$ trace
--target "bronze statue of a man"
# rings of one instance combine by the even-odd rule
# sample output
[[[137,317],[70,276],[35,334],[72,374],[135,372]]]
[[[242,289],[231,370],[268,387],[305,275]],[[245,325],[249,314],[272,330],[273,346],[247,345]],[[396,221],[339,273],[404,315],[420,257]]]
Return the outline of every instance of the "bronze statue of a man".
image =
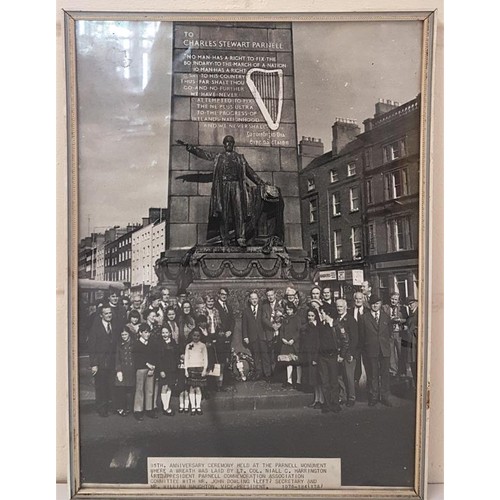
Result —
[[[219,153],[212,153],[177,139],[177,143],[185,146],[188,152],[200,158],[213,162],[214,166],[209,213],[209,217],[218,220],[220,234],[223,246],[230,246],[230,227],[233,223],[237,244],[242,247],[246,247],[246,223],[250,216],[244,180],[247,178],[259,186],[265,183],[252,169],[243,155],[234,151],[235,141],[233,137],[229,135],[223,138],[224,151]]]

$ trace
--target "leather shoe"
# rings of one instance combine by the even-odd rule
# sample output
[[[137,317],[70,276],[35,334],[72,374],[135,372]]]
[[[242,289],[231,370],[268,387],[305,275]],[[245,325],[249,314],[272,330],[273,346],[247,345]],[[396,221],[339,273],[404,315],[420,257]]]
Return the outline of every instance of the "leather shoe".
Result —
[[[337,413],[341,412],[342,409],[340,405],[337,405],[333,406],[331,410],[333,413]]]
[[[198,408],[196,411],[198,415],[203,415],[203,412],[201,408]]]
[[[158,418],[156,411],[152,410],[148,411],[147,410],[146,414],[149,418],[156,419]]]
[[[348,400],[346,404],[347,407],[353,407],[355,404],[355,400]]]
[[[143,419],[144,418],[142,413],[140,412],[134,412],[134,416],[137,421],[142,421]]]

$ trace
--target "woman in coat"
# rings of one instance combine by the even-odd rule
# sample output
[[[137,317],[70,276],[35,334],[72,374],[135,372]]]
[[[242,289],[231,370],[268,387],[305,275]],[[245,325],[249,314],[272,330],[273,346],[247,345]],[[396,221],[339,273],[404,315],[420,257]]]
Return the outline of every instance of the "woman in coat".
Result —
[[[178,320],[179,328],[179,347],[182,352],[186,345],[189,341],[191,332],[195,328],[196,324],[192,311],[192,307],[190,301],[184,301],[181,306],[181,310],[179,314]]]
[[[117,413],[121,416],[126,416],[133,410],[133,400],[135,388],[136,373],[133,356],[133,348],[135,340],[127,328],[121,334],[121,338],[117,345],[115,361],[115,369],[116,373],[115,384],[115,405]]]
[[[306,316],[306,321],[301,330],[300,345],[301,355],[300,357],[304,372],[305,383],[309,386],[314,389],[314,401],[308,406],[317,409],[322,407],[324,400],[321,384],[318,371],[319,343],[319,317],[316,309],[308,309]]]
[[[299,363],[300,345],[300,319],[296,313],[298,308],[292,303],[285,303],[285,312],[280,331],[280,341],[281,347],[279,360],[286,364],[287,380],[283,384],[284,388],[292,387],[293,373],[294,366],[296,369],[296,388],[300,388],[302,379],[302,368]]]

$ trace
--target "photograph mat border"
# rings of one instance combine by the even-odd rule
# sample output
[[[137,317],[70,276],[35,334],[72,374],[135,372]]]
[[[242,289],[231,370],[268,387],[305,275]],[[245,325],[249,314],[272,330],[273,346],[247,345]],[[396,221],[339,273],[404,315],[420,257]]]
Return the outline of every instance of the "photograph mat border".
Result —
[[[139,496],[194,497],[241,497],[242,492],[250,498],[286,498],[337,497],[362,498],[424,498],[426,490],[430,384],[430,335],[431,319],[429,306],[431,285],[431,227],[432,199],[430,195],[432,184],[432,93],[436,27],[435,16],[437,11],[335,13],[301,14],[297,13],[275,14],[264,12],[260,14],[190,13],[93,12],[64,10],[65,88],[67,99],[68,163],[68,191],[70,213],[68,214],[69,244],[68,264],[70,268],[68,294],[69,323],[71,330],[68,340],[69,355],[71,362],[68,370],[70,394],[69,430],[70,438],[69,461],[71,493],[75,498],[105,495],[110,498]],[[78,269],[78,143],[76,71],[76,38],[75,23],[79,20],[173,21],[255,21],[266,22],[289,21],[293,22],[346,21],[423,21],[422,57],[420,146],[419,245],[419,330],[423,335],[419,335],[418,363],[419,367],[417,401],[415,447],[415,477],[414,488],[390,487],[342,487],[337,490],[308,491],[302,490],[250,490],[152,489],[141,485],[89,484],[82,486],[80,479],[79,434],[79,392],[77,371],[78,361],[77,335],[78,331],[77,302],[78,278],[74,271]]]

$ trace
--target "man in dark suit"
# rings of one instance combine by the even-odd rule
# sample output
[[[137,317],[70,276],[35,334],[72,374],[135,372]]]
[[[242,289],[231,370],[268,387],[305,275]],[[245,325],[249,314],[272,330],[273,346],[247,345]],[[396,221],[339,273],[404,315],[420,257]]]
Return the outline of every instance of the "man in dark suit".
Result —
[[[392,336],[392,326],[390,317],[383,311],[381,310],[382,302],[376,295],[370,295],[370,311],[363,314],[359,324],[359,333],[360,343],[363,350],[363,358],[368,366],[367,374],[368,390],[368,402],[369,406],[375,406],[379,400],[386,406],[392,406],[390,395],[389,382],[390,352],[390,344]]]
[[[369,308],[364,306],[364,296],[362,292],[358,291],[353,294],[354,306],[353,304],[352,315],[357,323],[358,325],[358,331],[361,317],[365,312],[369,311]],[[367,365],[362,358],[362,350],[360,345],[358,343],[358,349],[356,359],[356,363],[354,376],[355,380],[355,384],[358,385],[362,374],[363,368],[364,366],[366,374],[368,369]]]
[[[392,324],[391,355],[390,362],[390,375],[395,376],[406,376],[406,364],[404,362],[401,350],[401,338],[406,321],[408,317],[408,311],[406,307],[400,303],[400,297],[399,293],[395,292],[390,295],[390,304],[384,305],[382,309],[390,316]]]
[[[218,298],[215,305],[220,317],[220,334],[217,339],[217,352],[218,360],[221,365],[221,374],[218,381],[218,390],[223,390],[224,373],[224,369],[229,366],[231,354],[231,344],[235,326],[235,316],[231,307],[227,301],[229,294],[229,290],[223,286],[219,291]]]
[[[112,325],[114,329],[117,336],[119,336],[127,323],[128,319],[127,315],[127,311],[121,302],[120,297],[120,290],[112,286],[109,289],[109,294],[103,305],[108,306],[112,309]]]
[[[249,300],[242,314],[242,335],[243,343],[249,347],[255,362],[256,370],[256,379],[264,378],[269,381],[271,374],[271,360],[269,354],[268,341],[262,323],[262,306],[259,302],[258,292],[252,291],[249,296]]]
[[[264,336],[267,348],[267,355],[270,359],[271,371],[271,375],[274,370],[276,359],[276,355],[275,350],[281,324],[282,307],[276,297],[275,290],[269,287],[266,291],[266,296],[267,300],[262,304],[262,324],[264,332]]]
[[[112,391],[114,386],[115,368],[114,364],[116,347],[116,339],[120,332],[115,332],[112,323],[113,312],[110,306],[105,304],[101,309],[99,314],[96,318],[89,332],[88,344],[91,370],[94,378],[95,392],[95,403],[98,414],[103,417],[107,417],[109,413],[109,402],[111,401]]]
[[[354,377],[355,373],[356,361],[358,353],[358,325],[354,317],[347,314],[347,303],[345,299],[336,299],[337,318],[334,324],[339,328],[344,330],[348,337],[349,348],[345,354],[341,366],[341,376],[339,380],[340,386],[340,397],[341,401],[346,403],[346,406],[350,407],[354,406],[356,400],[355,383]]]
[[[334,325],[334,321],[327,309],[320,307],[319,312],[321,322],[319,326],[319,345],[318,370],[325,401],[322,409],[322,413],[332,412],[337,413],[342,409],[339,403],[339,363],[341,363],[348,352],[348,338],[346,332],[337,325]]]

